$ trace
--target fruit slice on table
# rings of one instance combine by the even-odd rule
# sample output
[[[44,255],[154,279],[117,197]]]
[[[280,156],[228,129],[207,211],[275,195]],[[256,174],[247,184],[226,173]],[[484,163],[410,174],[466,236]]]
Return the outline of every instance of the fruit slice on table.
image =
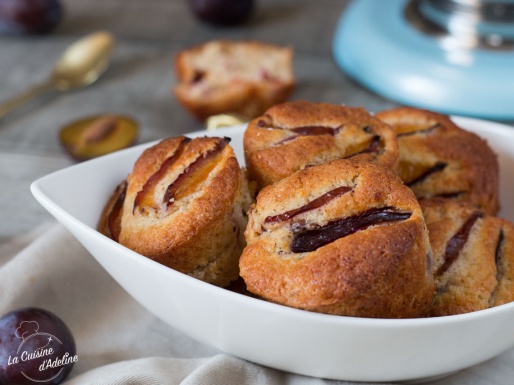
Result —
[[[136,121],[129,117],[120,115],[100,115],[98,116],[90,117],[73,122],[63,128],[60,133],[60,141],[70,155],[78,160],[85,160],[100,156],[129,147],[136,141],[138,130],[138,125]]]

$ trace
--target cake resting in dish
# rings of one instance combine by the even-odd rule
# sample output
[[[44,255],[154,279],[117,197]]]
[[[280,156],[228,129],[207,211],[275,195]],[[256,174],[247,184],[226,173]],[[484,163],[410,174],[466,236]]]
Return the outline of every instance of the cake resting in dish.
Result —
[[[223,286],[238,278],[238,260],[245,243],[243,234],[247,221],[245,213],[250,203],[246,180],[227,138],[197,138],[176,137],[167,139],[144,151],[135,164],[127,180],[125,194],[119,194],[123,187],[118,187],[104,211],[99,227],[107,236],[119,232],[118,241],[129,248],[166,266],[213,284]],[[108,223],[119,224],[119,230],[114,226],[109,227]],[[123,195],[123,207],[118,203]]]
[[[475,134],[458,127],[449,117],[437,113],[415,108],[403,107],[377,113],[376,116],[393,127],[397,133],[400,153],[399,174],[402,179],[414,192],[418,199],[437,197],[447,197],[479,207],[488,214],[495,215],[499,208],[498,194],[499,184],[499,169],[496,156],[484,140]]]
[[[391,170],[376,164],[346,160],[338,160],[300,171],[262,190],[249,212],[249,222],[245,234],[248,245],[240,259],[240,273],[250,291],[270,301],[306,310],[340,315],[387,318],[423,317],[427,315],[434,296],[431,254],[428,236],[420,207],[414,195]]]
[[[429,232],[430,240],[434,255],[434,276],[437,288],[434,304],[431,311],[432,316],[453,315],[485,309],[514,301],[514,225],[506,220],[487,215],[473,206],[447,199],[436,198],[420,201]]]
[[[294,101],[272,107],[262,116],[251,121],[245,133],[244,140],[245,158],[251,180],[256,180],[259,189],[278,181],[298,170],[338,159],[349,159],[375,162],[390,168],[395,172],[398,164],[398,148],[395,131],[381,121],[373,117],[364,109],[324,103],[313,103],[305,101]]]

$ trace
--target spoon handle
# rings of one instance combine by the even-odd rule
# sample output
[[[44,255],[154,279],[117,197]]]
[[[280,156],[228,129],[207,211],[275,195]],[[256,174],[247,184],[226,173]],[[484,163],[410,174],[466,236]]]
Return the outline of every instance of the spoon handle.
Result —
[[[0,118],[2,118],[12,111],[16,109],[36,97],[42,94],[55,88],[54,84],[53,79],[50,79],[45,82],[37,85],[19,95],[8,100],[0,104]]]

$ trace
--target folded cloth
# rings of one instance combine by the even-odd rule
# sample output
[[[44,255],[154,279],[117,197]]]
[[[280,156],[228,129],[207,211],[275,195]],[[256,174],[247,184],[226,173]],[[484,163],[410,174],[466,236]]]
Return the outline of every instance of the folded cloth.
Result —
[[[68,325],[76,340],[78,360],[66,382],[71,385],[94,384],[150,384],[269,385],[283,384],[294,385],[351,384],[343,381],[333,381],[306,377],[268,368],[233,357],[196,341],[159,320],[134,301],[100,266],[94,259],[61,225],[52,223],[43,226],[26,235],[15,238],[0,246],[0,315],[21,307],[34,306],[46,309],[56,314]],[[438,381],[433,384],[503,385],[511,382],[514,375],[514,348],[494,359]]]

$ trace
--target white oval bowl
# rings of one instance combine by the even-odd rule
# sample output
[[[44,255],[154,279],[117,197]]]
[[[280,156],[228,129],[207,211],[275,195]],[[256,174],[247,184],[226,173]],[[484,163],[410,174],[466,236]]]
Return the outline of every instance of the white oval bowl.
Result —
[[[64,169],[39,179],[32,184],[31,189],[35,198],[71,232],[124,289],[153,314],[195,339],[238,357],[267,366],[309,376],[352,381],[412,381],[439,377],[484,361],[514,346],[514,333],[509,332],[514,324],[514,303],[462,315],[434,318],[393,320],[389,319],[369,319],[319,314],[286,307],[245,296],[208,284],[163,266],[128,249],[97,232],[95,228],[104,205],[116,185],[127,176],[142,150],[154,143],[148,143]],[[484,137],[499,156],[500,168],[502,217],[514,220],[514,203],[512,199],[514,188],[514,128],[482,120],[454,117],[454,121],[462,127]],[[202,131],[187,135],[193,137],[208,135],[229,136],[240,162],[244,163],[242,140],[245,126],[241,125],[212,132]]]

